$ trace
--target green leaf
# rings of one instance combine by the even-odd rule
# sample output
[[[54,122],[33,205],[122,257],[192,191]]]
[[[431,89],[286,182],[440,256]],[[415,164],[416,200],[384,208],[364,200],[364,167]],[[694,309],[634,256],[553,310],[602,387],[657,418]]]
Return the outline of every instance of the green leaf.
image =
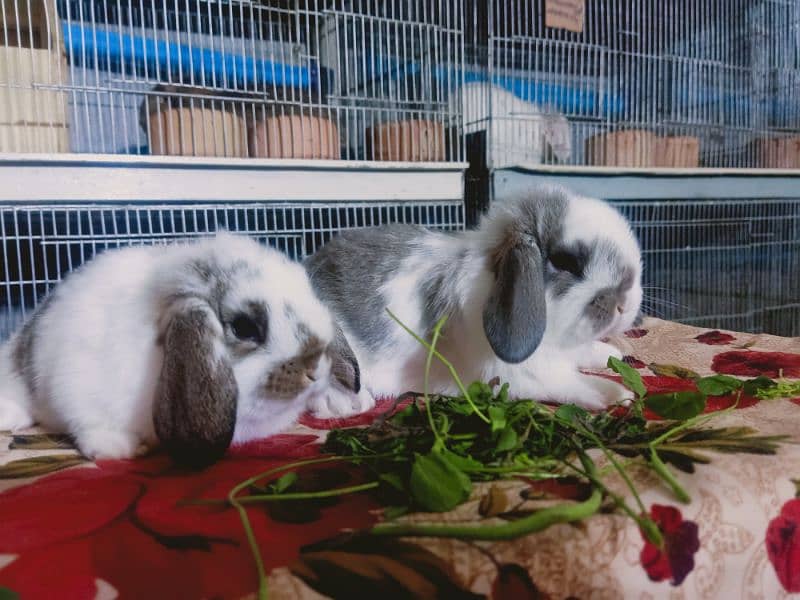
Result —
[[[744,381],[742,389],[744,394],[753,397],[757,397],[759,391],[769,389],[776,386],[777,382],[765,376],[761,375],[758,377]]]
[[[581,420],[591,416],[585,409],[573,404],[563,404],[557,408],[554,414],[555,417],[570,423],[574,423],[577,420]]]
[[[646,394],[646,389],[641,376],[638,371],[626,363],[610,355],[607,364],[608,368],[610,368],[621,376],[625,386],[636,394],[640,398]]]
[[[674,365],[651,363],[647,366],[655,375],[673,377],[683,379],[695,380],[700,378],[700,375],[690,369]]]
[[[496,397],[498,402],[504,403],[508,402],[509,396],[508,398],[509,383],[504,383],[501,387]]]
[[[291,471],[282,476],[276,480],[271,484],[271,488],[274,493],[280,493],[284,491],[293,485],[297,481],[298,477],[297,472]]]
[[[485,465],[469,456],[458,454],[446,448],[445,448],[440,451],[444,458],[461,471],[468,472],[483,469]]]
[[[508,426],[503,429],[500,435],[495,449],[499,452],[505,452],[511,450],[517,445],[518,437],[516,432],[512,427]]]
[[[402,479],[397,473],[391,472],[387,472],[379,474],[379,479],[383,481],[396,490],[401,492],[405,492],[405,487],[403,483]]]
[[[80,464],[88,462],[88,459],[76,454],[63,454],[61,455],[52,455],[33,457],[12,461],[0,466],[0,479],[26,478],[39,476],[60,470]]]
[[[74,441],[72,437],[66,434],[27,434],[25,435],[13,435],[12,442],[8,445],[10,450],[18,449],[37,450],[75,449]]]
[[[487,383],[480,381],[475,381],[468,386],[467,390],[470,396],[475,402],[480,401],[487,401],[493,397],[492,388]]]
[[[704,411],[706,404],[706,398],[703,394],[698,392],[685,391],[666,394],[661,394],[649,396],[645,400],[645,406],[663,418],[674,420],[686,420],[696,416]]]
[[[410,507],[406,505],[398,505],[394,506],[389,506],[384,509],[383,513],[383,517],[388,520],[392,520],[409,513]]]
[[[506,418],[506,407],[502,405],[492,405],[488,407],[488,413],[491,423],[491,429],[492,433],[503,430],[506,426],[507,423]]]
[[[715,375],[701,378],[696,381],[697,388],[700,392],[708,396],[719,396],[729,394],[741,388],[743,384],[742,380],[726,375]]]
[[[19,600],[20,597],[19,594],[8,588],[0,586],[0,600]]]
[[[333,598],[446,598],[450,600],[476,600],[485,596],[474,594],[461,585],[451,565],[428,550],[414,544],[389,538],[355,537],[336,544],[321,544],[303,549],[298,561],[289,567],[291,572],[320,594]]]
[[[410,477],[410,491],[415,502],[424,510],[435,512],[445,512],[451,510],[468,499],[473,485],[467,475],[451,463],[442,453],[432,452],[427,455],[416,454]]]

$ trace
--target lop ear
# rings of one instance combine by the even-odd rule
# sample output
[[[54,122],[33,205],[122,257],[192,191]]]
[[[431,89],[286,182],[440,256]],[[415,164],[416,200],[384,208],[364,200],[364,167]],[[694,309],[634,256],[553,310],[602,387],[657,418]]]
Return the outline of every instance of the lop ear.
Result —
[[[494,250],[492,267],[494,283],[483,311],[483,322],[485,334],[495,354],[502,360],[509,363],[519,363],[526,359],[536,350],[544,334],[546,322],[546,309],[544,285],[544,268],[542,254],[535,242],[526,235],[515,233]]]
[[[335,324],[335,333],[334,338],[328,349],[328,353],[331,359],[331,375],[346,389],[355,393],[359,392],[361,388],[360,375],[360,369],[357,359],[344,334],[339,326]]]
[[[205,467],[222,457],[230,444],[234,433],[236,417],[238,389],[233,371],[227,359],[218,350],[217,345],[221,343],[217,319],[209,307],[196,304],[184,310],[176,312],[166,325],[162,338],[164,354],[160,377],[157,385],[153,416],[156,434],[167,451],[177,463],[195,468]]]

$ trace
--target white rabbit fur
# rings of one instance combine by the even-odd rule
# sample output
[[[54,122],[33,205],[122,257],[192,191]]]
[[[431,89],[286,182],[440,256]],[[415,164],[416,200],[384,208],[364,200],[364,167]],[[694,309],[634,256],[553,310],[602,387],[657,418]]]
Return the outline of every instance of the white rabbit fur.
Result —
[[[545,162],[548,144],[559,163],[568,163],[572,155],[572,141],[569,121],[561,114],[545,110],[537,104],[526,101],[500,86],[484,82],[465,83],[451,98],[450,105],[451,114],[463,113],[464,133],[472,133],[487,129],[487,122],[490,127],[488,134],[489,154],[494,168],[500,168]]]
[[[90,458],[127,458],[157,444],[159,437],[178,460],[201,466],[217,458],[229,444],[272,434],[292,424],[316,394],[325,393],[330,384],[331,363],[342,359],[331,351],[336,332],[329,311],[316,299],[303,268],[276,251],[243,237],[222,233],[199,242],[152,247],[133,247],[105,252],[66,278],[13,337],[0,348],[0,429],[21,429],[37,422],[53,430],[72,433],[80,450]],[[343,392],[337,399],[346,405],[349,396]]]
[[[574,403],[594,410],[630,398],[630,393],[617,383],[580,372],[581,368],[604,367],[610,354],[620,358],[620,351],[601,340],[630,328],[638,314],[642,296],[640,248],[627,222],[617,211],[602,201],[576,196],[559,189],[548,188],[496,204],[475,231],[453,233],[433,232],[420,227],[399,225],[343,232],[306,261],[315,290],[333,311],[358,359],[364,384],[375,396],[422,390],[426,351],[386,315],[387,308],[412,329],[428,336],[439,317],[449,316],[437,348],[467,382],[496,377],[509,383],[511,396]],[[433,392],[453,393],[457,391],[448,372],[435,360],[429,384]]]

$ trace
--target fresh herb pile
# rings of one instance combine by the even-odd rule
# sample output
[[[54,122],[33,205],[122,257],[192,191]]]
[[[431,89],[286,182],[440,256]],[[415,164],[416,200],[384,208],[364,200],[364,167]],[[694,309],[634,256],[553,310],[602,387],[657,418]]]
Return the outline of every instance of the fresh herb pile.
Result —
[[[697,391],[649,395],[637,370],[612,357],[607,364],[636,396],[629,405],[595,415],[575,405],[552,407],[533,400],[508,401],[508,384],[477,382],[465,387],[450,363],[434,349],[445,320],[435,327],[431,344],[405,329],[428,349],[427,372],[434,357],[449,369],[461,392],[460,396],[407,395],[371,427],[331,430],[322,451],[329,456],[286,465],[243,482],[230,492],[228,501],[239,510],[259,568],[261,598],[266,594],[266,579],[243,505],[250,502],[308,500],[355,493],[375,493],[385,509],[384,520],[363,535],[390,536],[429,536],[481,540],[511,539],[541,530],[553,524],[583,519],[598,511],[604,502],[612,504],[633,519],[650,542],[661,548],[663,536],[650,516],[628,474],[632,464],[651,469],[682,503],[691,499],[673,475],[672,468],[691,473],[697,463],[709,462],[703,451],[773,454],[783,436],[760,436],[748,427],[708,428],[706,422],[725,411],[703,415],[708,396],[746,395],[767,398],[777,397],[788,384],[761,377],[745,381],[721,375],[695,379]],[[584,500],[563,502],[510,518],[479,520],[465,524],[407,522],[395,518],[410,511],[446,512],[469,500],[475,483],[505,479],[540,480],[567,476],[575,477],[591,491]],[[303,475],[295,469],[313,464],[340,461],[363,466],[367,482],[354,486],[308,493],[298,492]],[[632,502],[613,492],[603,481],[610,472],[616,473],[629,489]],[[666,420],[649,423],[644,416],[646,408]],[[594,460],[603,455],[607,464],[601,470]],[[263,480],[271,481],[265,488],[256,485]],[[411,401],[398,409],[403,399]]]

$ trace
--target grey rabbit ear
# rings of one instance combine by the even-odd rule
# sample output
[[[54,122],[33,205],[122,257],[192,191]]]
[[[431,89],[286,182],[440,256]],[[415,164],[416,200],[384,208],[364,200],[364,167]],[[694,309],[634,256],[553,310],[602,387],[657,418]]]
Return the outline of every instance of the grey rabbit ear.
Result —
[[[218,335],[214,330],[216,318],[210,308],[196,305],[191,308],[177,312],[167,324],[162,338],[164,356],[156,393],[153,416],[156,433],[162,445],[177,463],[194,468],[202,468],[221,458],[231,443],[235,428],[238,388],[232,368],[227,359],[214,350]]]
[[[331,374],[343,387],[355,393],[359,392],[361,388],[360,371],[358,361],[343,332],[339,326],[335,324],[335,334],[333,340],[328,348],[328,354],[331,359]]]
[[[543,257],[540,249],[531,236],[516,231],[495,248],[492,257],[492,270],[495,278],[493,287],[483,311],[483,325],[486,336],[495,354],[502,360],[509,363],[519,363],[529,357],[539,345],[544,334],[546,323],[546,312]]]

